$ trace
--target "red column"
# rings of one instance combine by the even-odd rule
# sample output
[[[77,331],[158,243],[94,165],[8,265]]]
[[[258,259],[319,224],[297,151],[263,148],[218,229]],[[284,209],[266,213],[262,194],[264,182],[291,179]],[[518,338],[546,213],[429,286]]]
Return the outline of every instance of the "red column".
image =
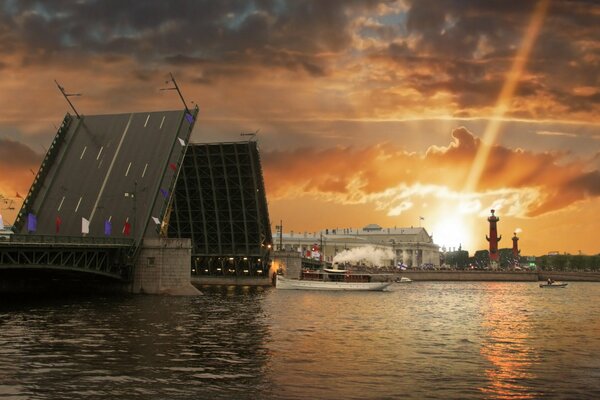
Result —
[[[489,243],[489,252],[490,262],[499,262],[498,243],[501,239],[501,234],[499,237],[497,234],[497,223],[500,219],[494,215],[495,210],[492,209],[491,212],[492,215],[487,219],[489,223],[489,238],[486,234],[486,238]]]

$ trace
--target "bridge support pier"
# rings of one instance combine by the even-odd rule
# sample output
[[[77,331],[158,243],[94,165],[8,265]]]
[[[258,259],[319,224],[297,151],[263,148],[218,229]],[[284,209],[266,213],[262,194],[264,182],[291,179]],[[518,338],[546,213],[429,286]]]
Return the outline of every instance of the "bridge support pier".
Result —
[[[133,282],[130,289],[132,293],[182,295],[197,295],[202,293],[191,284],[191,239],[171,239],[161,238],[153,239],[145,238],[135,264]]]

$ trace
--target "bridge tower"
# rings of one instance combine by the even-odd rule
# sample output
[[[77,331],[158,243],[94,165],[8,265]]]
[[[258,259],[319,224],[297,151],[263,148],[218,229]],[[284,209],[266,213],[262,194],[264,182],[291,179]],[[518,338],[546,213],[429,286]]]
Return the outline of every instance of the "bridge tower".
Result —
[[[486,234],[486,239],[489,243],[489,250],[490,264],[493,266],[497,266],[499,260],[498,243],[502,237],[497,235],[497,223],[500,219],[494,215],[495,211],[493,208],[491,212],[492,215],[487,219],[489,223],[489,238]]]

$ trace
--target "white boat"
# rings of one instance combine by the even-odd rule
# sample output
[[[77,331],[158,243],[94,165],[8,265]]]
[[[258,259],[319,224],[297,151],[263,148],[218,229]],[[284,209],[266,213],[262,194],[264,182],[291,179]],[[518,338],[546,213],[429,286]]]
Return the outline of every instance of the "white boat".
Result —
[[[539,286],[541,288],[565,288],[568,284],[569,283],[557,282],[551,282],[547,283],[540,283]]]
[[[276,289],[301,290],[340,290],[363,291],[382,291],[392,284],[392,282],[375,282],[371,281],[371,275],[367,274],[357,274],[344,270],[337,270],[326,269],[318,271],[303,271],[300,279],[293,279],[285,277],[282,275],[277,275],[276,284]]]
[[[396,280],[397,283],[411,283],[414,281],[407,277],[401,277],[401,278]]]

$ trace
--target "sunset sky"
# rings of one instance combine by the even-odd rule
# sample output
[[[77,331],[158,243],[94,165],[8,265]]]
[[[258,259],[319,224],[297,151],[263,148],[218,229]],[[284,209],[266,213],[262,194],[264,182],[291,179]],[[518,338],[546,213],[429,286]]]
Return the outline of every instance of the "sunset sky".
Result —
[[[541,255],[551,251],[591,254],[600,253],[600,4],[593,1],[454,0],[384,1],[209,1],[157,0],[57,1],[0,0],[0,193],[6,200],[0,201],[4,223],[12,223],[21,201],[15,194],[25,195],[62,118],[69,109],[53,82],[56,78],[68,91],[84,94],[72,100],[83,115],[182,108],[176,93],[160,91],[172,71],[189,103],[194,101],[201,109],[191,140],[201,142],[244,140],[239,133],[257,130],[272,224],[283,221],[285,231],[312,232],[327,228],[359,228],[373,222],[385,227],[419,226],[419,219],[437,244],[473,251],[486,248],[487,217],[492,207],[499,218],[500,247],[510,247],[512,232],[519,231],[522,254]],[[15,211],[6,209],[9,200],[15,201]]]

